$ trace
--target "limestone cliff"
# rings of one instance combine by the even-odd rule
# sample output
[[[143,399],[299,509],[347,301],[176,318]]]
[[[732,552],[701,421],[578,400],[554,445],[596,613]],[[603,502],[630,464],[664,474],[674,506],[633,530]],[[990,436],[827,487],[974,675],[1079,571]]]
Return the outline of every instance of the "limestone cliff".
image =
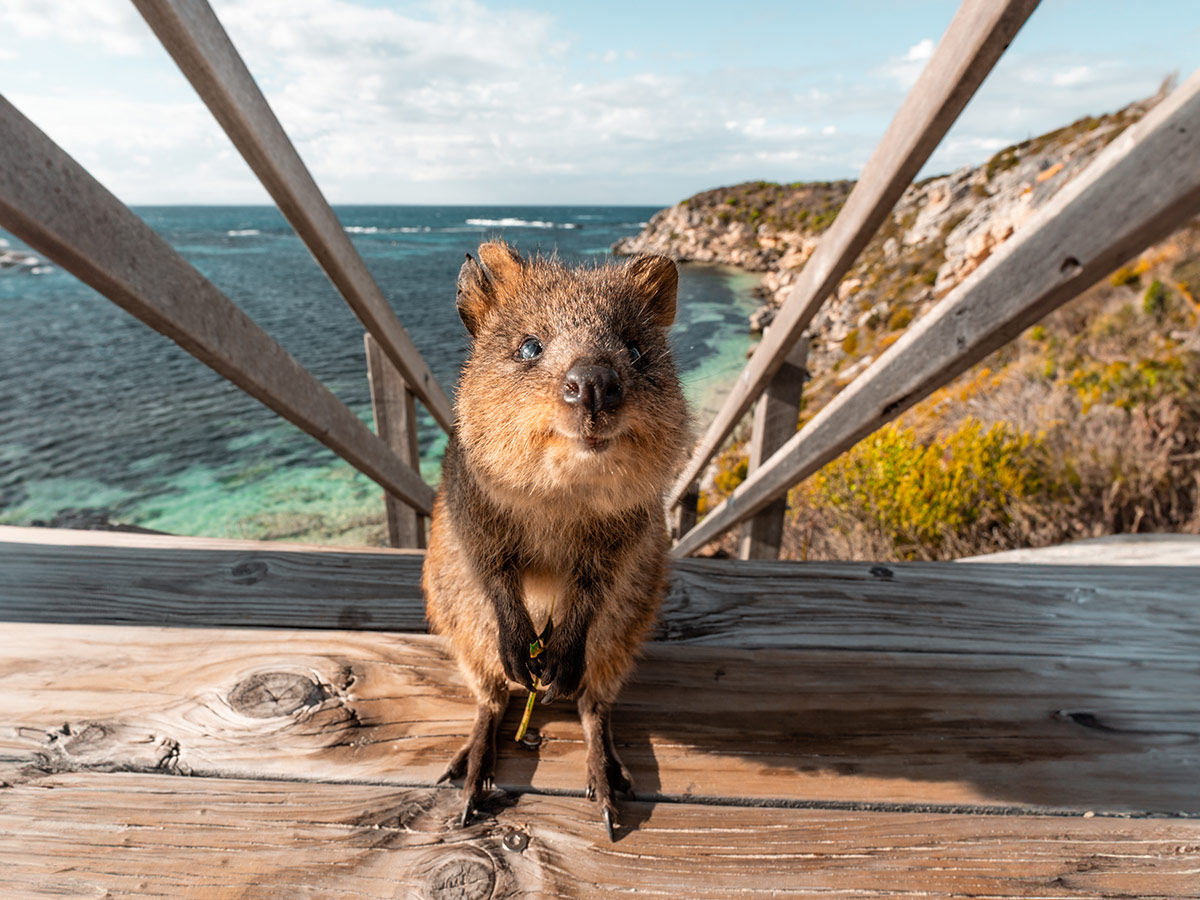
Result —
[[[874,345],[912,320],[949,291],[1022,226],[1035,211],[1084,168],[1104,146],[1157,102],[1159,95],[1098,118],[1088,117],[1055,131],[1003,149],[985,163],[912,184],[811,326],[813,341],[809,367],[817,374],[853,361],[855,373],[864,366]],[[639,235],[617,241],[612,250],[620,256],[640,252],[663,253],[679,260],[727,264],[765,273],[760,289],[766,301],[750,322],[752,330],[762,330],[770,321],[853,186],[851,181],[783,185],[755,182],[707,191],[657,213]]]

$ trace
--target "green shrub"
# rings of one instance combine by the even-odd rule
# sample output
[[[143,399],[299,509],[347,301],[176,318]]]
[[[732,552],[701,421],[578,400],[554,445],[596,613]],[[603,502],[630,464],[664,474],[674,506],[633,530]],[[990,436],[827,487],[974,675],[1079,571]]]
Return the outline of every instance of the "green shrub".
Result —
[[[909,307],[897,307],[892,310],[889,316],[887,324],[888,329],[893,331],[903,329],[913,320],[914,316],[913,310]]]
[[[714,477],[714,484],[722,499],[729,496],[746,479],[748,472],[748,457],[739,452],[725,453],[718,461],[718,469]]]
[[[1167,292],[1161,281],[1155,279],[1149,286],[1143,296],[1143,310],[1146,314],[1161,317],[1166,311]]]
[[[1015,167],[1019,161],[1019,145],[1006,148],[995,155],[988,161],[985,171],[985,177],[989,182],[995,174],[1009,170]]]
[[[912,558],[916,548],[934,552],[948,539],[968,539],[972,532],[989,531],[1010,525],[1021,503],[1054,491],[1049,474],[1052,463],[1040,436],[1036,437],[999,423],[986,428],[976,420],[967,417],[952,433],[927,443],[920,442],[912,429],[889,424],[814,475],[808,487],[810,503],[830,506],[850,514],[851,518],[881,532],[896,548],[898,556]]]
[[[1074,369],[1067,383],[1077,393],[1083,413],[1087,413],[1094,404],[1102,402],[1126,410],[1149,405],[1164,396],[1185,397],[1192,392],[1187,363],[1180,356],[1172,354],[1162,359],[1143,359],[1133,363],[1123,360],[1104,363],[1092,361]]]
[[[1120,268],[1112,275],[1110,280],[1112,285],[1116,287],[1131,286],[1135,286],[1139,284],[1140,280],[1140,276],[1146,269],[1146,265],[1138,263],[1132,266],[1125,266]]]

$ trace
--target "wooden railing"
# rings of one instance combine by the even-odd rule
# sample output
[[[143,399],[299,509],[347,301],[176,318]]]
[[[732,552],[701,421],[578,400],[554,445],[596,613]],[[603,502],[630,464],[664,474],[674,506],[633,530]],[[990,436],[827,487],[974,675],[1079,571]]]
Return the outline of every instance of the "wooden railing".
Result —
[[[378,437],[353,412],[140,219],[4,99],[0,97],[0,225],[324,444],[385,489],[390,538],[394,546],[424,546],[424,517],[431,513],[434,491],[419,475],[413,397],[419,398],[439,425],[448,431],[454,418],[450,401],[403,328],[205,0],[134,0],[135,4],[366,329],[366,348]]]
[[[808,263],[668,498],[668,508],[679,505],[677,557],[693,552],[723,532],[748,520],[739,551],[746,558],[778,555],[786,490],[1200,211],[1200,71],[1116,140],[1007,242],[796,433],[805,361],[805,330],[1035,8],[1038,0],[965,0],[869,161],[839,215]],[[419,476],[414,399],[420,399],[438,424],[449,431],[453,416],[450,402],[400,323],[205,0],[132,0],[363,325],[377,436],[314,377],[144,223],[4,99],[0,97],[0,224],[324,444],[385,488],[390,539],[395,546],[421,547],[434,492]],[[698,525],[695,509],[700,474],[743,416],[756,404],[748,478]]]
[[[673,554],[684,557],[748,519],[739,551],[744,558],[778,554],[777,536],[786,508],[786,491],[1115,268],[1200,212],[1200,71],[1106,149],[1026,225],[795,434],[801,371],[782,368],[790,353],[803,352],[805,328],[860,253],[1035,6],[1037,0],[966,0],[880,143],[835,222],[805,266],[788,297],[672,491],[668,505],[684,504],[677,521],[690,524],[696,518],[687,507],[699,497],[698,477],[756,399],[760,407],[752,434],[748,478],[696,526],[682,527]],[[779,431],[759,426],[791,380],[790,438],[779,443]]]

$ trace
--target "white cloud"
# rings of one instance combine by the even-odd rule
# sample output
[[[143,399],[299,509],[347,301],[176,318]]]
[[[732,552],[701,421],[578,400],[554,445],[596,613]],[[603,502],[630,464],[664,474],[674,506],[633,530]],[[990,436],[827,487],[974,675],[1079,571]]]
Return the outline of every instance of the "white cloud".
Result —
[[[1080,65],[1052,73],[1050,80],[1052,85],[1063,87],[1085,84],[1095,79],[1096,73],[1092,66]]]
[[[149,32],[132,5],[109,0],[0,0],[0,23],[23,38],[57,38],[72,42],[98,45],[117,56],[136,56],[143,53],[148,44],[147,37]]]
[[[912,46],[903,54],[891,58],[879,68],[879,73],[895,81],[901,89],[908,90],[914,84],[922,71],[926,62],[932,55],[936,43],[930,38],[925,38]]]
[[[933,39],[921,39],[870,72],[813,74],[785,62],[741,70],[715,58],[707,70],[690,61],[685,74],[656,74],[631,51],[614,49],[582,65],[581,54],[552,15],[461,0],[397,9],[366,5],[366,0],[214,0],[216,11],[315,177],[333,202],[537,202],[670,200],[692,190],[740,180],[854,177],[934,49]],[[8,85],[10,98],[125,199],[135,202],[263,202],[266,194],[138,17],[123,0],[0,0],[0,13],[18,35],[88,45],[88,52],[123,57],[125,84],[147,84],[142,94],[105,81],[103,65],[85,80]],[[1066,122],[1083,113],[1114,108],[1137,94],[1128,70],[1084,57],[1042,55],[1034,59],[1006,56],[934,160],[941,171],[984,159],[996,148]],[[601,61],[628,61],[610,69]]]
[[[909,48],[903,59],[910,62],[918,62],[928,60],[932,55],[935,45],[934,41],[930,38],[926,38]]]
[[[932,157],[926,172],[949,171],[967,163],[978,164],[1004,147],[1073,122],[1085,115],[1106,113],[1154,93],[1163,73],[1151,63],[1138,66],[1116,60],[1097,61],[1083,54],[1039,52],[1035,55],[1013,52],[1005,55]]]

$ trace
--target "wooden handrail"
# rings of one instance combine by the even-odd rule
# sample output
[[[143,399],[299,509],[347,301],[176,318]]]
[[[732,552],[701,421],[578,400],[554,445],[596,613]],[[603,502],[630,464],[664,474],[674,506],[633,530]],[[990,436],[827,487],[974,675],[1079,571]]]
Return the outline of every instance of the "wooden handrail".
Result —
[[[873,431],[888,422],[1136,254],[1166,236],[1200,211],[1200,73],[1198,69],[1187,82],[1109,145],[1076,180],[1069,183],[1022,228],[905,334],[676,545],[672,555],[683,557],[750,516]]]
[[[668,499],[668,508],[675,505],[698,477],[716,451],[760,395],[812,318],[857,258],[1034,9],[1039,0],[964,0],[930,59],[867,164],[841,211],[804,267],[785,302],[684,469]]]
[[[133,0],[134,4],[181,69],[340,293],[410,387],[443,429],[450,431],[454,423],[451,402],[392,310],[337,217],[325,199],[206,0]]]
[[[0,225],[162,334],[283,417],[323,443],[390,492],[428,514],[435,493],[412,468],[406,465],[344,404],[147,225],[8,102],[0,96]]]

